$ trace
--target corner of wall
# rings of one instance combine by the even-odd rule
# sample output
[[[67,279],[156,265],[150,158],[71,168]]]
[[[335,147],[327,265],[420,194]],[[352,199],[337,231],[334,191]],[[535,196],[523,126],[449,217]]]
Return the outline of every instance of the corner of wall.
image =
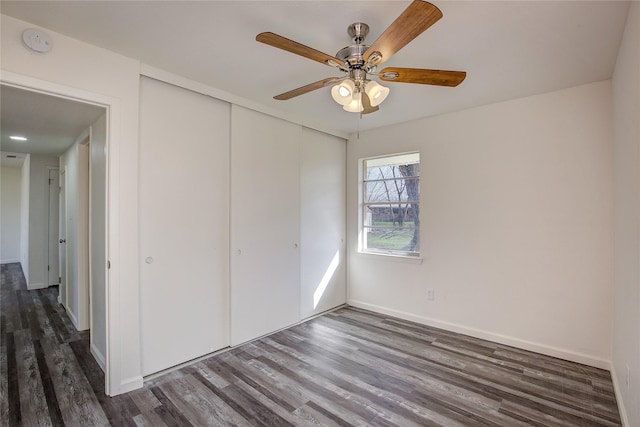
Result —
[[[640,125],[637,118],[640,114],[640,82],[637,77],[640,72],[640,2],[632,1],[630,5],[623,37],[618,54],[612,79],[613,94],[614,186],[614,312],[612,328],[612,373],[616,398],[624,426],[640,426],[640,348],[637,343],[640,336],[640,283],[639,279],[640,253]]]
[[[614,393],[616,397],[616,401],[620,415],[623,427],[630,427],[631,425],[628,418],[626,408],[624,402],[622,398],[622,392],[615,367],[615,365],[612,361],[610,370],[614,389]]]
[[[130,378],[124,379],[122,381],[117,388],[112,388],[109,392],[109,396],[114,396],[132,391],[143,387],[143,376],[135,376]]]

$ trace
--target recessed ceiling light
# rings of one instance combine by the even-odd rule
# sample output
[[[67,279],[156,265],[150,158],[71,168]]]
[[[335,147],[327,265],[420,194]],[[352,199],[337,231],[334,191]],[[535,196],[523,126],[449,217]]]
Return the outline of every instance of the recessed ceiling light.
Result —
[[[10,136],[10,139],[17,141],[27,141],[28,139],[26,137],[22,136],[18,136],[14,135],[15,136]]]

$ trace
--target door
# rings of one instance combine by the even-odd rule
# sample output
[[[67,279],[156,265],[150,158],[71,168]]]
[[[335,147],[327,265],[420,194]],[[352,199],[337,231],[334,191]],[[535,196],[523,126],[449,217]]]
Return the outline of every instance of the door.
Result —
[[[346,303],[346,256],[345,252],[346,216],[346,144],[345,140],[316,131],[304,128],[301,149],[301,306],[301,318],[306,318]]]
[[[288,326],[300,320],[300,267],[299,263],[300,209],[300,142],[302,138],[301,126],[244,108],[232,105],[231,192],[231,344],[236,345]]]
[[[107,174],[107,116],[105,112],[92,126],[91,131],[89,172],[90,192],[89,224],[90,246],[90,314],[91,322],[90,327],[91,331],[90,338],[91,351],[103,370],[105,370],[106,362],[106,311],[107,253],[106,226],[107,194],[106,190]]]
[[[48,230],[48,285],[59,285],[59,241],[59,178],[60,174],[58,169],[49,169],[49,191]]]
[[[209,97],[144,77],[141,81],[140,108],[140,214],[142,360],[143,374],[147,375],[204,355],[229,345],[229,150],[229,104]]]
[[[66,221],[67,217],[66,212],[66,178],[65,169],[60,173],[59,186],[59,237],[58,241],[59,247],[59,294],[58,301],[66,307],[67,303],[66,287],[67,269],[67,255],[66,234],[67,226]]]

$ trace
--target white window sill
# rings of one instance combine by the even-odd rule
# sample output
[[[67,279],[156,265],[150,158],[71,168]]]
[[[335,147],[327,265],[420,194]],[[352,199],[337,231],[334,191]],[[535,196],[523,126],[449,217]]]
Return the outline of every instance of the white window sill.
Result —
[[[377,253],[369,252],[357,252],[357,255],[366,259],[388,261],[395,262],[399,262],[420,265],[423,261],[423,257],[406,256],[394,254]]]

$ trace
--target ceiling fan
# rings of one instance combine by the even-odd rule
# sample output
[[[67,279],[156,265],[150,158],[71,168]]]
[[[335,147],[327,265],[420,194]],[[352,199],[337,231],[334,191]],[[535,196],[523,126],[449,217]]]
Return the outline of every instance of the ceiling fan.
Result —
[[[287,100],[327,86],[333,86],[331,92],[333,99],[347,111],[365,114],[377,111],[381,102],[388,96],[389,89],[368,78],[374,76],[385,82],[413,83],[454,87],[460,84],[466,77],[466,72],[408,68],[387,67],[378,72],[377,68],[442,17],[442,12],[433,4],[420,0],[414,0],[410,6],[391,24],[372,45],[363,44],[370,28],[367,24],[359,22],[350,25],[347,30],[354,43],[342,49],[334,56],[329,55],[271,32],[260,33],[255,37],[258,41],[336,68],[346,74],[342,77],[330,77],[275,96],[276,100]]]

